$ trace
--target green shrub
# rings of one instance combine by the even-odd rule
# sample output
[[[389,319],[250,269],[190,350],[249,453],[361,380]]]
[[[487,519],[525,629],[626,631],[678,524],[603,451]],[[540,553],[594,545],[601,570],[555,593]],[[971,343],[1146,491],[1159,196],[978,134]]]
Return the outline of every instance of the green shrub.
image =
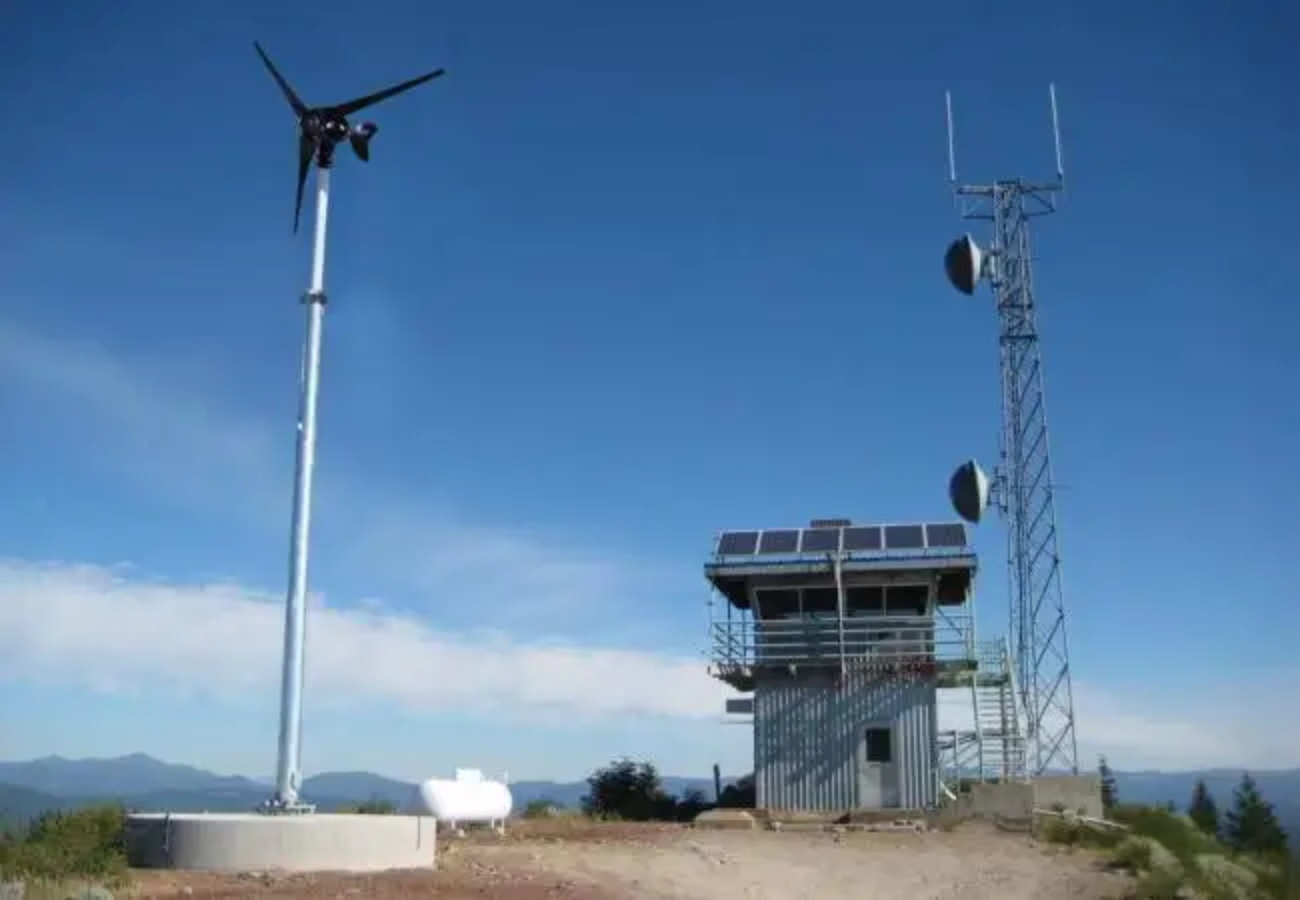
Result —
[[[354,814],[375,815],[393,815],[397,813],[397,806],[392,801],[375,797],[368,800],[360,802],[348,808],[344,808],[343,812]]]
[[[1180,880],[1187,868],[1173,853],[1155,839],[1141,835],[1129,834],[1112,850],[1111,859],[1115,866],[1136,874],[1151,873],[1166,873]]]
[[[100,805],[69,812],[51,811],[38,816],[21,835],[12,836],[0,843],[0,879],[55,881],[90,878],[114,884],[124,881],[127,868],[125,840],[125,810],[119,805]]]
[[[1221,854],[1223,849],[1217,841],[1202,832],[1189,817],[1158,808],[1132,805],[1118,805],[1109,812],[1110,819],[1128,826],[1132,834],[1153,839],[1165,848],[1186,867],[1193,867],[1197,856],[1201,854]]]
[[[1136,837],[1129,837],[1120,843],[1114,850],[1111,857],[1112,864],[1117,868],[1123,869],[1136,874],[1147,872],[1152,869],[1152,848],[1150,839]]]
[[[1234,861],[1256,874],[1259,896],[1283,900],[1300,900],[1300,864],[1293,859],[1282,856],[1263,858],[1241,856]]]
[[[1182,893],[1184,885],[1181,875],[1162,870],[1149,872],[1140,877],[1129,896],[1134,900],[1175,900],[1186,895]]]
[[[1197,886],[1202,894],[1211,900],[1249,900],[1257,895],[1258,875],[1249,868],[1220,855],[1202,854],[1195,859],[1198,871]]]
[[[1118,805],[1109,812],[1112,819],[1129,827],[1129,832],[1113,847],[1110,857],[1113,865],[1139,877],[1131,895],[1134,900],[1171,900],[1182,897],[1195,897],[1201,900],[1300,900],[1300,887],[1293,877],[1290,863],[1283,858],[1234,853],[1229,847],[1206,834],[1190,817],[1159,808],[1128,805]],[[1088,844],[1088,829],[1079,822],[1059,820],[1051,832],[1060,843]]]
[[[1048,817],[1038,823],[1037,832],[1039,838],[1050,843],[1103,849],[1115,847],[1125,838],[1125,832],[1116,829],[1093,825],[1076,819]]]

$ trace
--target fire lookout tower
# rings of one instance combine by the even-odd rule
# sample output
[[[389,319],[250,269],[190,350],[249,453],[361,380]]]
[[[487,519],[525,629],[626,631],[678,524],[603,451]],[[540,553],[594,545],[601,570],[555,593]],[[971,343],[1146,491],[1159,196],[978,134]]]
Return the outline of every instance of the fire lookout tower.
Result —
[[[820,810],[930,808],[962,778],[999,779],[1023,770],[1023,742],[1019,737],[1011,674],[1002,643],[989,647],[977,646],[970,600],[978,562],[961,523],[864,525],[842,520],[819,520],[805,528],[731,531],[720,534],[704,573],[714,590],[711,620],[711,674],[752,699],[728,704],[729,709],[752,712],[757,807]],[[940,732],[938,689],[968,687],[973,704],[973,730]]]

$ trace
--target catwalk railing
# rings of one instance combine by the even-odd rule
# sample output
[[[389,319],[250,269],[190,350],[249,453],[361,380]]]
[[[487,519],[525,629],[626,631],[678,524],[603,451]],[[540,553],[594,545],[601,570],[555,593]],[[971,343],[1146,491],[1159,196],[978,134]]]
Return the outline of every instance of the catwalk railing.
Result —
[[[797,664],[807,665],[834,664],[850,661],[904,662],[909,660],[942,663],[965,661],[974,664],[974,642],[967,629],[951,617],[895,616],[806,618],[785,620],[756,620],[748,616],[711,622],[711,656],[715,666],[730,669]]]

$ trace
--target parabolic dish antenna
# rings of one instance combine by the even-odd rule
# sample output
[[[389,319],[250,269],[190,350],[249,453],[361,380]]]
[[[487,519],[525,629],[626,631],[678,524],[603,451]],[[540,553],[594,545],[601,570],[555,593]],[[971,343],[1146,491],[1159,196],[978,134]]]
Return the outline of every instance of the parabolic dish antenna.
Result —
[[[950,244],[945,254],[944,261],[945,272],[952,285],[959,291],[967,295],[973,294],[976,286],[983,275],[986,256],[975,241],[968,233]]]
[[[973,524],[979,523],[989,504],[990,483],[987,476],[975,460],[971,459],[957,467],[950,480],[949,491],[950,500],[954,510],[962,519]]]

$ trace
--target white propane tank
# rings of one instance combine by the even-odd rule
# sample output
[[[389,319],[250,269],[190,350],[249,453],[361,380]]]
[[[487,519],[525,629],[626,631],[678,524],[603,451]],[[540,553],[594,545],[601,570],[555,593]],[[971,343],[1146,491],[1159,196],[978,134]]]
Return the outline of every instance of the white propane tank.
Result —
[[[479,769],[457,769],[454,779],[431,778],[421,783],[418,790],[420,803],[426,813],[436,818],[439,822],[454,825],[476,823],[501,823],[509,816],[513,805],[513,797],[507,785],[501,781],[486,779]]]

